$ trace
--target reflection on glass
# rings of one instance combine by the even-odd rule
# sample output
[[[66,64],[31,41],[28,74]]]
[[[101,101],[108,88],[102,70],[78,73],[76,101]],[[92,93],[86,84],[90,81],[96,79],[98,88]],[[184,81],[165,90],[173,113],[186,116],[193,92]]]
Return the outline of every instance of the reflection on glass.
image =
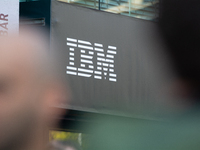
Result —
[[[158,8],[159,0],[57,0],[60,1],[68,3],[71,3],[82,6],[90,8],[97,9],[113,13],[134,17],[147,20],[155,20],[158,16]],[[100,2],[100,6],[99,4]]]
[[[52,130],[50,131],[49,132],[49,141],[59,140],[60,141],[71,141],[78,144],[79,145],[80,145],[83,150],[87,150],[89,145],[88,146],[89,140],[89,135],[81,133],[70,132],[62,131],[58,131]]]
[[[19,0],[19,2],[26,2],[37,1],[41,1],[39,0]]]

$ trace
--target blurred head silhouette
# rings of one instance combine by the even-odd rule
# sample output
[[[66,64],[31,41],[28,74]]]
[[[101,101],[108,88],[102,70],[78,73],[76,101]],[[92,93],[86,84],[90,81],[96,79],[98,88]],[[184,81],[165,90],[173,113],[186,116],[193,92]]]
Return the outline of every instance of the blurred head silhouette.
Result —
[[[196,0],[161,0],[160,3],[160,15],[159,24],[160,30],[168,47],[168,53],[172,63],[175,71],[179,79],[179,94],[183,97],[188,98],[190,102],[195,103],[199,102],[200,96],[200,45],[199,41],[200,37],[200,10],[199,12],[200,6],[200,1]]]
[[[51,127],[56,125],[55,118],[61,115],[63,112],[51,106],[56,106],[63,102],[66,102],[67,96],[67,91],[58,76],[58,72],[55,69],[54,57],[50,53],[45,34],[34,29],[21,30],[20,35],[12,35],[5,37],[0,37],[0,150],[10,150],[14,149],[17,150],[30,149],[28,150],[36,149],[38,150],[43,149],[44,143],[46,144],[44,140],[44,130],[47,130],[47,127]]]

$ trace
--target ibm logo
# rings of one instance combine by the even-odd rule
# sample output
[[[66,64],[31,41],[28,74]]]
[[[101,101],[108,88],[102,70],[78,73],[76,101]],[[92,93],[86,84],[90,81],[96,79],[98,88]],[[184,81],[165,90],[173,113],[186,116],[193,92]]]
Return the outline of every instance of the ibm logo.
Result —
[[[117,76],[114,72],[114,56],[115,56],[117,52],[116,53],[117,48],[114,46],[109,46],[105,54],[105,52],[103,48],[103,45],[98,43],[94,43],[94,45],[87,41],[79,40],[70,38],[66,38],[67,41],[66,44],[69,48],[69,65],[65,67],[67,68],[66,74],[75,75],[85,77],[92,77],[92,76],[96,79],[105,79],[113,82],[117,82]],[[77,53],[76,50],[80,56],[76,57],[77,58],[81,60],[75,60],[75,52],[77,55]]]

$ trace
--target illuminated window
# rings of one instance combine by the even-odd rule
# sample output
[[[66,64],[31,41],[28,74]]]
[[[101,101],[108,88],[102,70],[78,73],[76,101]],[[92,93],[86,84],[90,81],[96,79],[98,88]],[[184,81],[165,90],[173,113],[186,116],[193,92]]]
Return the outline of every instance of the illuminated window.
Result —
[[[159,0],[57,0],[60,1],[68,3],[71,3],[85,7],[96,9],[112,13],[114,13],[128,16],[142,19],[147,20],[156,20],[158,17],[158,12]]]
[[[89,142],[89,135],[81,133],[70,132],[62,131],[58,131],[52,130],[50,131],[49,132],[49,141],[59,140],[60,141],[73,141],[71,142],[75,143],[80,146],[83,150],[87,150],[89,145],[88,146]]]
[[[19,0],[19,2],[26,2],[37,1],[41,1],[39,0]]]

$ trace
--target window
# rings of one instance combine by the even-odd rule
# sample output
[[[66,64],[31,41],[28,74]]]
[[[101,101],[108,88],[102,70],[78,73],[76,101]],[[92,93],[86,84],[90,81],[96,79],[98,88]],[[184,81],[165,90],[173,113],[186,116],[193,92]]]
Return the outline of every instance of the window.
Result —
[[[142,19],[149,20],[156,20],[156,19],[158,16],[158,8],[159,0],[57,0],[59,1],[69,3],[71,3],[85,7],[96,9],[109,12],[128,16]]]
[[[77,146],[82,148],[83,150],[87,150],[89,145],[89,136],[88,134],[78,133],[73,132],[61,131],[60,131],[53,130],[49,131],[49,141],[59,140],[60,141],[65,141],[65,146],[69,146],[72,145],[72,143]],[[69,143],[70,145],[68,145]]]
[[[26,2],[37,1],[41,1],[39,0],[19,0],[19,2]]]

